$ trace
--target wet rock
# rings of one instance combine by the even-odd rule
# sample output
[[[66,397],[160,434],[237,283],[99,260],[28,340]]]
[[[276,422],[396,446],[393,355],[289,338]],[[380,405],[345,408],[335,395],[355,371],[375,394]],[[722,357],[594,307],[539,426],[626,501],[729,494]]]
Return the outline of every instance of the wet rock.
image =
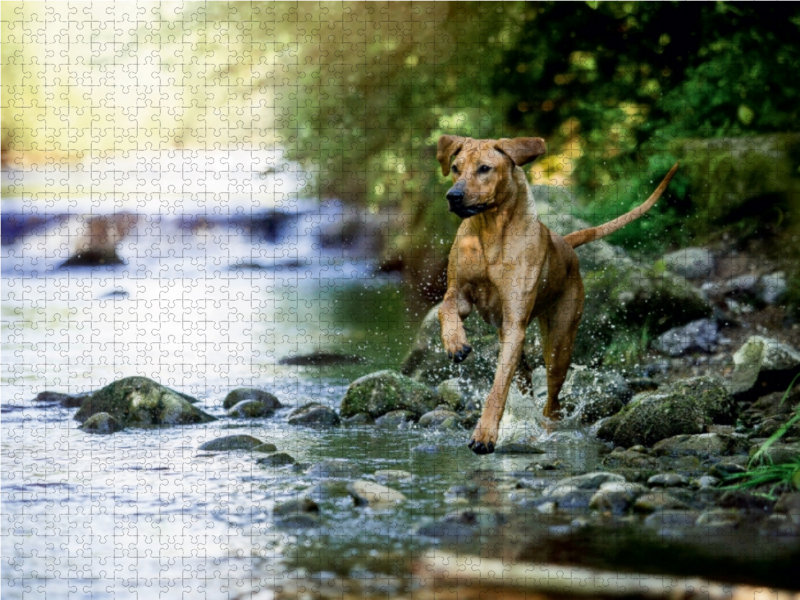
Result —
[[[766,463],[771,463],[776,465],[793,463],[800,461],[800,443],[785,444],[783,443],[774,443],[765,451],[761,453],[762,461]],[[755,446],[751,451],[751,455],[755,455],[760,449]]]
[[[279,503],[274,507],[273,512],[274,515],[283,517],[292,515],[303,514],[317,514],[320,512],[319,505],[312,499],[308,497],[299,498]]]
[[[668,456],[675,457],[688,455],[700,457],[721,456],[727,456],[746,453],[750,445],[749,441],[739,436],[711,433],[694,435],[679,435],[660,441],[653,446],[653,452],[659,456]]]
[[[123,426],[110,414],[103,412],[93,414],[79,428],[86,433],[101,434],[112,434],[123,429]]]
[[[752,400],[773,391],[785,390],[797,373],[800,373],[800,352],[774,339],[751,335],[733,356],[734,370],[729,379],[726,380],[726,387],[737,400]]]
[[[71,256],[60,265],[61,268],[125,264],[117,252],[117,245],[123,240],[130,228],[135,222],[137,216],[128,214],[119,214],[115,215],[100,215],[86,219],[84,230],[77,238]]]
[[[395,482],[412,480],[413,476],[410,472],[402,470],[393,469],[375,470],[374,477],[379,481]]]
[[[270,443],[262,443],[252,449],[252,452],[265,453],[270,453],[274,452],[278,449],[274,444]]]
[[[715,319],[701,319],[670,330],[660,335],[653,343],[653,347],[664,354],[673,357],[678,357],[689,353],[698,352],[709,354],[715,351],[719,338],[719,328]]]
[[[366,505],[375,508],[389,508],[397,505],[401,503],[406,499],[404,495],[398,491],[377,483],[364,480],[357,480],[346,487],[357,505],[362,506]]]
[[[563,460],[550,458],[543,458],[531,463],[526,467],[525,471],[547,471],[563,469],[566,465]]]
[[[419,382],[430,385],[437,385],[447,380],[457,378],[470,387],[482,389],[488,387],[491,383],[496,366],[499,341],[496,329],[485,323],[479,315],[473,314],[463,322],[472,351],[463,362],[457,365],[447,355],[441,341],[441,328],[438,315],[440,305],[436,305],[428,313],[421,324],[415,340],[409,353],[401,365],[401,372]]]
[[[546,454],[546,450],[541,447],[538,442],[532,440],[514,441],[500,444],[495,450],[495,454]]]
[[[768,498],[761,494],[757,494],[742,490],[727,490],[718,498],[717,503],[719,507],[726,508],[732,508],[749,512],[766,514],[772,511],[775,504],[775,501]]]
[[[613,441],[617,446],[628,447],[638,444],[650,446],[663,439],[683,434],[698,434],[704,432],[709,424],[733,424],[735,417],[735,403],[719,378],[704,376],[678,381],[663,387],[655,392],[639,394],[618,414],[603,421],[598,431],[598,437]]]
[[[474,525],[461,523],[450,519],[445,519],[419,527],[416,532],[416,535],[439,539],[440,541],[448,543],[464,544],[468,544],[472,542],[474,537],[478,533],[477,529]]]
[[[319,428],[335,427],[339,425],[341,421],[335,411],[328,407],[320,404],[311,402],[294,410],[288,415],[288,423],[291,425],[300,425]]]
[[[130,377],[115,382],[93,393],[84,400],[74,418],[82,423],[96,413],[105,412],[111,415],[123,426],[180,425],[211,422],[217,419],[191,404],[186,396],[144,377]]]
[[[665,488],[686,486],[689,482],[687,478],[675,473],[661,473],[648,478],[647,485],[651,487],[658,487]]]
[[[630,449],[616,448],[611,453],[605,456],[602,462],[604,467],[616,469],[635,469],[640,470],[657,469],[660,463],[654,458],[645,453]]]
[[[280,467],[295,464],[295,459],[287,453],[280,452],[255,460],[258,464],[271,467]]]
[[[361,412],[363,413],[358,413],[342,421],[344,425],[349,426],[358,426],[371,425],[375,424],[375,420],[366,412]]]
[[[592,495],[589,505],[590,507],[598,510],[611,512],[612,514],[619,515],[625,513],[639,496],[647,492],[647,488],[639,484],[616,481],[610,481],[602,484],[598,490]]]
[[[394,371],[384,370],[364,376],[350,384],[342,401],[340,414],[346,418],[362,412],[368,412],[374,419],[389,412],[399,410],[408,410],[418,418],[423,414],[436,408],[441,400],[440,396],[426,386]]]
[[[33,401],[39,403],[58,404],[65,408],[76,408],[81,406],[83,402],[90,394],[88,393],[76,394],[74,395],[48,391],[45,391],[38,394]]]
[[[730,462],[720,462],[720,463],[713,464],[709,470],[709,475],[719,479],[724,479],[728,477],[746,472],[746,468],[742,465]]]
[[[375,424],[379,427],[390,429],[407,429],[413,426],[415,415],[411,411],[403,410],[398,410],[387,413],[375,420]]]
[[[779,303],[784,296],[788,288],[785,272],[780,271],[771,274],[762,276],[758,281],[757,288],[758,299],[765,304],[771,305]]]
[[[421,427],[444,430],[460,429],[460,418],[458,414],[450,410],[438,408],[433,411],[423,414],[418,423]]]
[[[690,510],[679,510],[667,509],[653,512],[646,517],[644,521],[645,527],[657,529],[659,534],[668,537],[673,537],[669,534],[692,528],[695,524],[699,516],[698,512]]]
[[[790,521],[800,526],[800,492],[786,492],[781,495],[775,505],[774,509],[775,513],[786,515]]]
[[[328,478],[353,478],[361,475],[361,471],[359,467],[346,459],[330,459],[312,465],[305,474],[311,477]]]
[[[699,490],[703,490],[716,488],[719,485],[720,481],[718,478],[710,475],[703,475],[692,482]]]
[[[468,411],[479,410],[486,392],[477,389],[468,382],[460,378],[453,378],[444,381],[438,385],[437,390],[446,405],[451,409],[455,411],[467,410]]]
[[[563,392],[560,397],[562,406],[566,411],[571,412],[581,405],[581,423],[586,424],[591,424],[601,419],[618,413],[633,395],[631,390],[623,377],[614,372],[585,369],[575,369],[565,384]]]
[[[310,354],[285,357],[280,359],[278,364],[282,365],[297,366],[321,366],[352,365],[362,364],[366,362],[364,358],[359,356],[320,351]]]
[[[696,525],[701,526],[713,527],[722,526],[733,526],[737,525],[742,521],[742,517],[738,510],[733,509],[718,508],[704,511],[696,520]]]
[[[603,484],[612,482],[619,483],[625,483],[625,478],[618,474],[602,471],[598,471],[565,478],[558,481],[544,492],[544,496],[550,496],[558,491],[558,489],[573,486],[579,489],[597,490]]]
[[[636,500],[633,507],[636,512],[645,513],[668,510],[683,510],[689,508],[687,504],[665,491],[652,491],[639,496]]]
[[[213,452],[217,452],[241,450],[252,450],[265,444],[262,440],[248,435],[230,435],[203,443],[198,449],[202,451]]]
[[[689,247],[665,255],[662,259],[667,269],[688,279],[704,279],[710,277],[714,270],[715,263],[713,255],[711,251],[705,248]]]
[[[274,526],[284,529],[296,530],[317,528],[321,525],[320,519],[314,514],[292,514],[277,518]]]
[[[254,388],[237,388],[228,393],[223,402],[223,408],[228,410],[240,402],[249,400],[261,402],[266,408],[273,411],[283,407],[282,403],[272,394],[268,392]]]
[[[791,521],[784,515],[778,515],[776,514],[769,517],[760,523],[759,534],[767,537],[784,538],[800,538],[800,525]]]
[[[245,400],[236,404],[227,411],[227,416],[234,418],[263,418],[272,416],[275,411],[267,406],[267,405],[257,400]]]

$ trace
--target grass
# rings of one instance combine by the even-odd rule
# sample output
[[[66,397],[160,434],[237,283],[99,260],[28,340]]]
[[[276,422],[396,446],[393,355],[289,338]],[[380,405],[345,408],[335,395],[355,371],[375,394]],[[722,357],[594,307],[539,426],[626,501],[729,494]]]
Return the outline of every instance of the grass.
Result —
[[[746,471],[726,477],[724,481],[729,484],[722,489],[740,490],[758,488],[772,484],[768,492],[757,494],[775,500],[775,490],[779,487],[800,490],[800,457],[788,463],[774,464],[769,453],[769,449],[782,438],[795,423],[800,422],[800,402],[795,409],[794,415],[761,445],[751,458]],[[791,382],[782,399],[780,405],[786,400],[800,375],[799,373]]]

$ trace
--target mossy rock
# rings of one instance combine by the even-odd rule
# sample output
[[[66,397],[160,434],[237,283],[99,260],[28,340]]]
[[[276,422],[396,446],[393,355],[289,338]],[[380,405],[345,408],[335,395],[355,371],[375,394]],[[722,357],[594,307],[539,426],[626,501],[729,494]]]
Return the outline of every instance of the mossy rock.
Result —
[[[234,418],[263,418],[272,416],[275,410],[268,405],[258,400],[243,400],[236,404],[227,411],[228,416]]]
[[[341,424],[341,420],[335,411],[328,407],[318,403],[314,402],[304,405],[292,411],[287,418],[290,425],[300,425],[319,428],[330,427],[335,427]]]
[[[223,408],[227,409],[231,408],[240,402],[247,400],[255,400],[260,402],[272,410],[277,410],[283,406],[281,402],[272,394],[268,392],[254,388],[237,388],[228,393],[223,402]]]
[[[618,374],[610,371],[602,371],[590,369],[574,369],[568,379],[560,396],[562,408],[569,414],[581,405],[581,423],[586,424],[596,423],[599,419],[611,416],[619,412],[633,395],[624,378]]]
[[[252,436],[241,434],[239,435],[232,435],[219,438],[203,443],[198,449],[202,451],[213,452],[219,452],[241,450],[252,450],[264,444],[264,442]]]
[[[385,370],[367,375],[351,383],[342,401],[340,413],[344,419],[365,411],[374,419],[394,410],[408,410],[418,418],[423,414],[432,410],[440,403],[441,397],[427,386],[406,376],[391,370]]]
[[[735,417],[735,403],[720,379],[712,377],[699,377],[679,381],[653,392],[639,394],[619,413],[603,421],[598,431],[598,437],[613,441],[615,445],[627,448],[639,444],[650,446],[661,440],[675,436],[704,433],[710,424],[731,424]]]
[[[135,376],[126,378],[112,383],[87,397],[76,414],[75,419],[83,423],[96,413],[105,412],[112,416],[123,426],[177,425],[212,422],[217,419],[192,405],[186,396],[147,378]]]
[[[107,435],[114,433],[123,429],[123,426],[112,416],[105,412],[101,412],[95,414],[85,421],[81,427],[79,428],[86,433],[101,434]]]

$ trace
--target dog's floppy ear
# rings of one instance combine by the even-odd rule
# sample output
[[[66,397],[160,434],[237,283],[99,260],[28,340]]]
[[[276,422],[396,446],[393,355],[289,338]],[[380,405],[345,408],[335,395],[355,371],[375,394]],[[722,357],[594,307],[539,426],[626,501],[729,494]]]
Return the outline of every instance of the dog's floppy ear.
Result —
[[[444,135],[439,138],[437,146],[437,159],[440,163],[443,175],[447,176],[450,172],[450,161],[453,155],[457,153],[462,148],[466,138],[460,136]]]
[[[513,139],[505,138],[498,140],[495,147],[510,157],[516,166],[522,166],[531,162],[540,156],[546,153],[546,147],[544,139],[538,138],[524,137],[526,138],[515,138]]]

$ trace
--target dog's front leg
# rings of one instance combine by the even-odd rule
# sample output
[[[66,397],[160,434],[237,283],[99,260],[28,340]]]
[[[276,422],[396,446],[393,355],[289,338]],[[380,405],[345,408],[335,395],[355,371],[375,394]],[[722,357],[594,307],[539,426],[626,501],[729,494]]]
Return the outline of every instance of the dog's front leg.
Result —
[[[499,424],[503,414],[507,397],[512,380],[516,372],[523,350],[525,334],[525,325],[523,321],[515,320],[510,322],[505,317],[500,336],[501,347],[497,369],[493,385],[487,397],[480,420],[475,428],[469,447],[477,454],[488,454],[493,452],[497,441]]]
[[[448,356],[457,363],[461,362],[468,356],[472,349],[468,342],[462,320],[469,315],[472,309],[472,303],[455,287],[450,287],[447,291],[439,311],[439,319],[443,344]]]

